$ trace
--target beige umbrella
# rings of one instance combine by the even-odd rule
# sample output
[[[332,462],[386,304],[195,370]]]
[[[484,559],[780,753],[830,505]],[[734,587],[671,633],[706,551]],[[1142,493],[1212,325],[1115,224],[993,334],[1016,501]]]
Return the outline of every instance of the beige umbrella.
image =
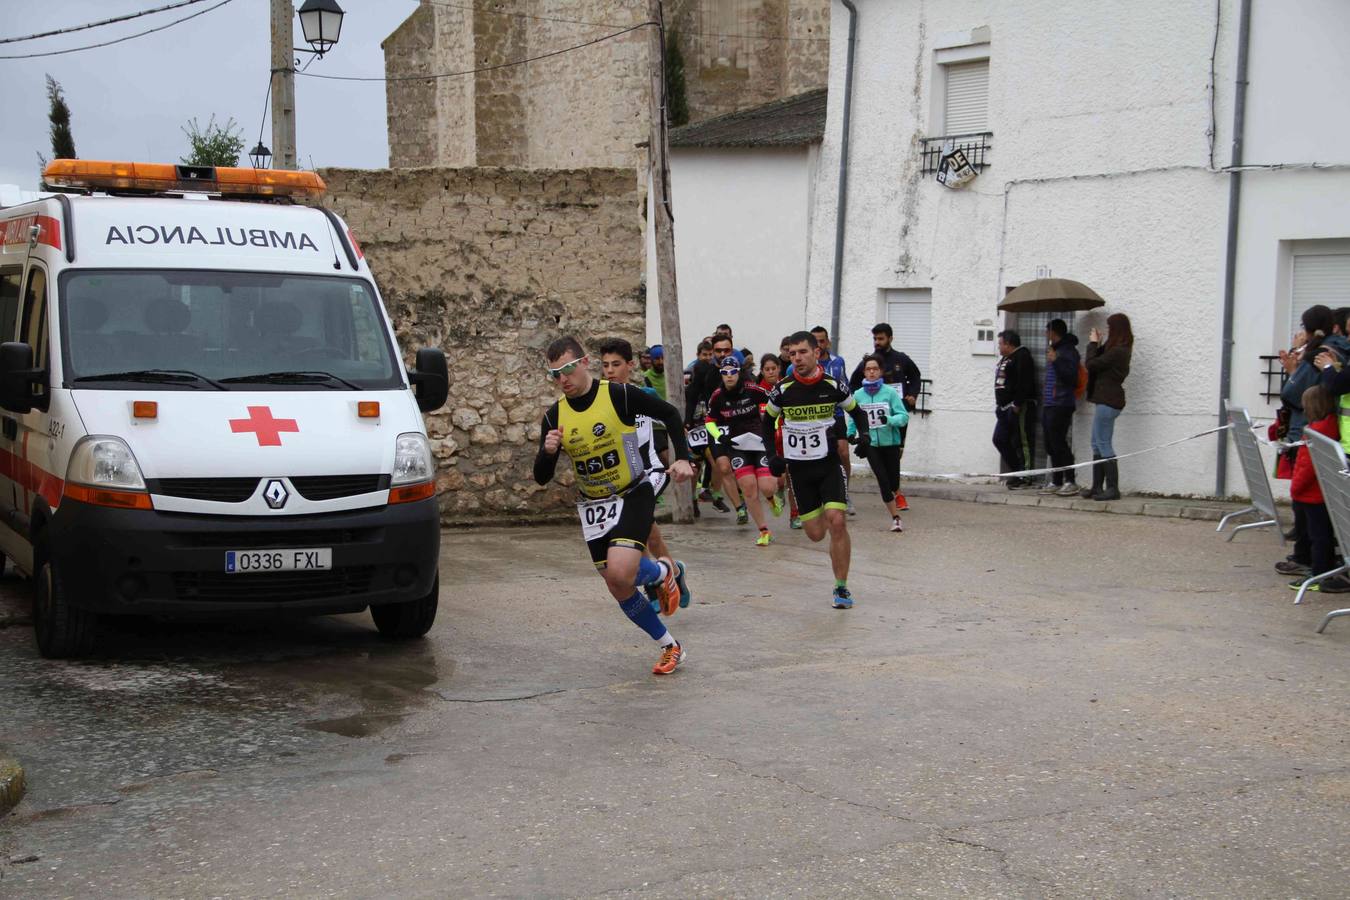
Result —
[[[1059,278],[1042,278],[1026,282],[1011,290],[998,305],[999,311],[1024,312],[1059,312],[1088,310],[1106,305],[1105,300],[1089,287],[1077,281]]]

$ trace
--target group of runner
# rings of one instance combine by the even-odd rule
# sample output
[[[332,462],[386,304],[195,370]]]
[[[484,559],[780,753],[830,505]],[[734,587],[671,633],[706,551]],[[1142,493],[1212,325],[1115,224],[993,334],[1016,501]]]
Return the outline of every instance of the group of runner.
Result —
[[[779,517],[791,497],[795,521],[813,543],[828,539],[834,583],[829,602],[836,609],[850,609],[855,602],[847,583],[852,548],[847,528],[849,446],[876,471],[896,533],[902,530],[897,501],[899,429],[908,421],[905,403],[883,391],[881,360],[870,357],[862,362],[863,387],[851,394],[847,382],[825,371],[818,335],[804,330],[785,337],[780,351],[789,364],[780,379],[778,358],[766,355],[761,366],[773,381],[767,385],[750,377],[743,355],[733,348],[729,331],[699,346],[700,359],[690,374],[683,414],[662,397],[647,371],[643,386],[634,385],[635,357],[629,342],[613,338],[599,345],[601,380],[592,376],[590,358],[576,337],[561,337],[546,349],[546,368],[563,395],[543,416],[533,476],[541,486],[553,478],[560,453],[566,453],[575,473],[582,530],[593,562],[624,614],[661,646],[653,674],[670,674],[688,655],[661,620],[691,602],[683,563],[674,559],[655,522],[656,503],[670,481],[692,481],[701,467],[707,480],[702,496],[717,505],[714,489],[730,500],[742,525],[752,519],[759,530],[756,545],[767,546],[774,540],[764,509]],[[887,486],[893,456],[895,472]]]

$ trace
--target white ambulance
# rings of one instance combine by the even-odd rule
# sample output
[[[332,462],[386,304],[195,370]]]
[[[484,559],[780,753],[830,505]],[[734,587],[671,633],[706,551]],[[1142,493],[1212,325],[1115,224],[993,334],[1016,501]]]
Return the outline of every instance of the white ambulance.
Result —
[[[57,159],[43,174],[51,195],[0,211],[0,551],[34,582],[34,631],[43,656],[68,658],[91,650],[99,616],[111,614],[228,615],[246,612],[351,613],[369,608],[381,634],[402,638],[425,635],[437,610],[439,530],[433,461],[420,412],[442,407],[447,396],[446,361],[440,349],[419,349],[414,372],[405,372],[390,321],[357,243],[336,214],[295,201],[316,201],[324,185],[315,173]]]

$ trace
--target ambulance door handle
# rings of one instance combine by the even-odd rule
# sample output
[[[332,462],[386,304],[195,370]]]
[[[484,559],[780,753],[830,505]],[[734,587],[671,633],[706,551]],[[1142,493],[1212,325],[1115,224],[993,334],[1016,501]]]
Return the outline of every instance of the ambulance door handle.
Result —
[[[3,425],[3,434],[6,440],[17,440],[18,432],[18,425],[16,420],[7,416],[2,417]]]

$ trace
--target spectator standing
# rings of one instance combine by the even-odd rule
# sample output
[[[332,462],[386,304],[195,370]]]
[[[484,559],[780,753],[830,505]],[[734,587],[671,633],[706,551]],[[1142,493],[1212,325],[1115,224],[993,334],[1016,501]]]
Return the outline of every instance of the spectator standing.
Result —
[[[1302,336],[1296,336],[1295,343],[1303,345],[1290,351],[1281,351],[1280,358],[1288,377],[1280,392],[1282,402],[1290,411],[1288,430],[1284,440],[1291,443],[1301,440],[1303,432],[1308,420],[1302,407],[1302,397],[1307,388],[1322,378],[1313,362],[1323,350],[1332,350],[1343,360],[1350,358],[1350,342],[1344,336],[1334,333],[1334,317],[1329,307],[1319,304],[1308,308],[1301,316]]]
[[[1034,360],[1029,349],[1023,346],[1018,332],[1010,329],[998,333],[998,346],[1000,357],[996,367],[994,391],[996,406],[996,425],[992,439],[1008,471],[1022,471],[1033,467],[1034,461],[1037,385]],[[1031,480],[1019,476],[1006,479],[1007,489],[1016,490],[1030,486]]]
[[[1122,312],[1107,317],[1108,331],[1104,343],[1098,328],[1091,329],[1084,362],[1089,375],[1088,398],[1094,405],[1091,440],[1094,461],[1092,487],[1080,490],[1080,496],[1099,501],[1115,500],[1120,498],[1118,464],[1113,444],[1114,425],[1126,403],[1123,384],[1129,373],[1134,339],[1129,318]]]
[[[1288,584],[1291,589],[1299,590],[1307,574],[1320,574],[1336,568],[1334,549],[1335,543],[1333,528],[1307,447],[1299,446],[1297,452],[1290,488],[1295,520],[1296,539],[1293,557],[1295,561],[1306,561],[1307,571]],[[1307,428],[1335,440],[1341,439],[1332,395],[1322,384],[1315,384],[1304,392],[1300,403],[1307,417]],[[1310,590],[1329,593],[1350,593],[1350,581],[1338,575],[1311,586]]]
[[[663,400],[667,399],[664,350],[662,345],[658,344],[653,346],[642,355],[646,358],[646,365],[642,372],[644,386],[654,389],[657,395]]]
[[[1056,318],[1049,322],[1046,329],[1047,349],[1042,419],[1048,453],[1052,466],[1057,468],[1038,493],[1065,496],[1075,496],[1080,491],[1072,468],[1064,468],[1074,465],[1074,456],[1068,439],[1077,402],[1076,394],[1079,377],[1080,355],[1077,349],[1078,338],[1069,332],[1064,320]]]

